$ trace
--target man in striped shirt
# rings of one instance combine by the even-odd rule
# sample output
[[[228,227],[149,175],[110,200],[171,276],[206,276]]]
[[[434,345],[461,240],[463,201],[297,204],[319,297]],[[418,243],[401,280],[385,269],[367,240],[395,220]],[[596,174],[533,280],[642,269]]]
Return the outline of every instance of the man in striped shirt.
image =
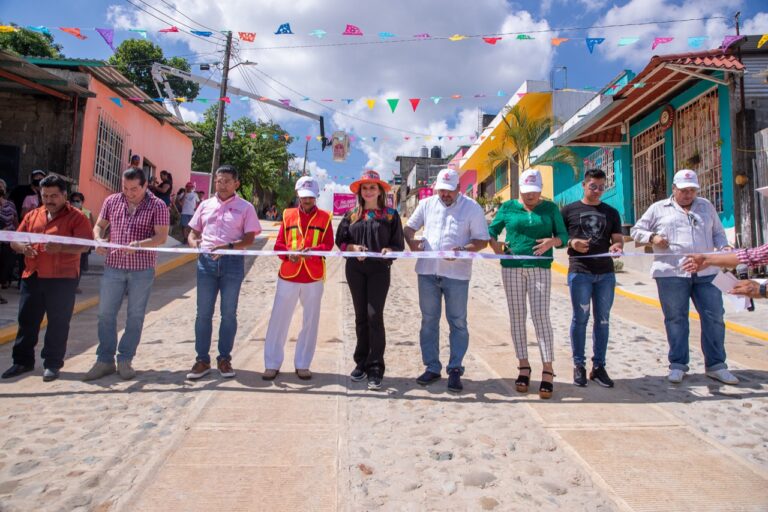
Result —
[[[169,225],[169,210],[161,200],[148,191],[148,182],[142,169],[130,168],[122,174],[122,192],[111,195],[104,202],[94,230],[95,241],[123,245],[124,249],[97,248],[96,253],[106,255],[105,269],[101,282],[99,309],[97,361],[84,378],[85,381],[95,380],[116,372],[125,380],[135,377],[132,361],[140,340],[146,308],[154,277],[157,256],[156,252],[135,250],[142,247],[158,247],[167,240]],[[126,293],[128,298],[126,327],[118,345],[117,337],[117,317]],[[114,362],[117,352],[117,368]]]
[[[688,272],[694,273],[710,266],[733,268],[740,264],[744,264],[750,267],[756,267],[768,265],[768,242],[756,248],[727,252],[721,254],[691,255],[683,262],[683,269]],[[731,291],[731,294],[747,296],[753,298],[768,298],[768,293],[765,283],[761,284],[756,281],[745,279],[739,281]]]

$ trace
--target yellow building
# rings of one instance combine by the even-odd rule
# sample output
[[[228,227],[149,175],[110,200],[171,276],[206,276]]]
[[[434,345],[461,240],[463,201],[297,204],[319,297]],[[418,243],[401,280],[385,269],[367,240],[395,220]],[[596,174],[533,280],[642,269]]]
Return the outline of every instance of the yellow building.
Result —
[[[505,109],[502,109],[474,142],[461,161],[460,168],[462,192],[469,193],[474,197],[484,196],[488,199],[497,198],[503,201],[518,197],[518,181],[519,171],[516,164],[510,167],[504,163],[493,168],[489,156],[490,151],[501,149],[506,126],[502,118]],[[594,96],[594,92],[569,90],[552,91],[548,82],[528,80],[512,95],[505,108],[517,105],[525,111],[529,118],[536,119],[547,117],[554,118],[556,122],[568,119]],[[553,183],[552,168],[548,166],[535,166],[542,174],[544,186],[542,196],[553,198]]]

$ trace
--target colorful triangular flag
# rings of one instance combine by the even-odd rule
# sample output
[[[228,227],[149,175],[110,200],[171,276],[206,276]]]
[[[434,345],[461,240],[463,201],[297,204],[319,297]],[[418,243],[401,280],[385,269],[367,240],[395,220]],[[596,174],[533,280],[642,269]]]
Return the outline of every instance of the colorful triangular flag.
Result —
[[[290,106],[290,99],[279,99],[279,102],[286,106]]]
[[[499,41],[503,39],[500,37],[482,37],[483,41],[491,45],[494,45]]]
[[[518,40],[532,40],[535,38],[526,34],[518,34],[516,38]]]
[[[655,50],[657,46],[661,45],[662,44],[666,44],[674,40],[674,37],[656,37],[653,42],[652,45],[652,50]]]
[[[410,98],[409,101],[411,105],[414,112],[415,112],[421,100],[419,99],[421,98]]]
[[[758,49],[762,48],[763,45],[767,42],[768,42],[768,34],[763,34],[759,41],[758,40],[757,47]]]
[[[15,32],[16,30],[16,28],[12,26],[8,25],[0,25],[0,33],[8,33]]]
[[[250,32],[238,32],[239,39],[248,42],[254,42],[256,35],[256,33]]]
[[[360,28],[356,26],[349,24],[347,24],[345,30],[342,34],[342,35],[349,36],[362,36],[364,35]]]
[[[43,26],[26,26],[25,28],[28,30],[46,34],[50,34],[50,30],[47,27]]]
[[[113,45],[114,33],[114,29],[99,28],[94,29],[100,34],[106,43],[114,52],[115,50]]]
[[[397,106],[399,102],[399,99],[395,98],[391,98],[386,100],[390,107],[392,113],[394,113]]]
[[[742,35],[726,35],[723,40],[720,47],[722,50],[726,50],[736,42],[745,37]]]
[[[389,32],[379,32],[378,35],[381,39],[384,39],[393,38],[397,36],[393,33]]]
[[[627,46],[635,43],[639,41],[640,37],[622,37],[618,42],[618,46]]]
[[[454,34],[448,38],[450,41],[455,42],[460,41],[466,38],[466,36],[458,34]]]
[[[292,31],[289,23],[284,23],[279,26],[277,30],[274,34],[277,35],[283,35],[294,34]]]
[[[366,102],[368,108],[372,110],[374,107],[376,100],[374,99],[367,99]]]
[[[207,37],[211,37],[213,34],[214,33],[210,31],[206,31],[192,30],[191,33],[198,36]]]
[[[144,39],[147,39],[147,30],[143,29],[138,29],[130,28],[129,31],[137,33]]]
[[[689,37],[688,40],[688,45],[692,48],[700,48],[703,44],[703,43],[709,38],[705,36],[703,37],[699,36],[701,37]]]
[[[563,43],[568,41],[570,39],[568,38],[552,38],[551,41],[551,45],[554,46],[559,46]]]
[[[318,37],[316,38],[321,39],[328,33],[325,31],[320,29],[316,29],[309,33],[310,36]]]
[[[112,97],[109,99],[113,102],[118,106],[122,108],[123,106],[120,98],[118,97]]]
[[[164,33],[178,33],[179,31],[178,27],[174,26],[173,26],[163,29],[161,29],[157,32]]]
[[[437,96],[433,96],[432,98],[431,96],[432,101],[437,105],[442,98],[442,97]]]
[[[428,33],[421,33],[413,36],[414,38],[419,39],[427,39],[431,38],[431,35]]]
[[[499,97],[503,97],[507,95],[506,94],[505,91],[501,90],[500,90],[495,94]]]
[[[68,27],[59,27],[60,30],[73,36],[81,40],[84,40],[88,38],[82,34],[80,28]]]
[[[587,47],[590,53],[593,53],[595,46],[601,44],[605,41],[605,38],[587,38],[585,39]]]

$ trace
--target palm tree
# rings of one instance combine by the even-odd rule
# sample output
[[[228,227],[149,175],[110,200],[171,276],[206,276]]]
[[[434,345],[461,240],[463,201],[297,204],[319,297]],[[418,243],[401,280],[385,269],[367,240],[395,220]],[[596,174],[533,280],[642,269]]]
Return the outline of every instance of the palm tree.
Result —
[[[534,118],[529,117],[524,109],[517,105],[511,107],[508,106],[504,108],[502,119],[505,125],[501,147],[490,151],[487,158],[487,163],[494,169],[501,164],[506,163],[508,172],[511,170],[513,163],[518,163],[521,171],[531,168],[531,152],[550,134],[555,122],[551,117]],[[554,148],[548,152],[546,157],[540,157],[534,161],[536,165],[552,165],[558,163],[566,164],[572,168],[575,174],[578,173],[580,158],[571,150],[567,148]]]

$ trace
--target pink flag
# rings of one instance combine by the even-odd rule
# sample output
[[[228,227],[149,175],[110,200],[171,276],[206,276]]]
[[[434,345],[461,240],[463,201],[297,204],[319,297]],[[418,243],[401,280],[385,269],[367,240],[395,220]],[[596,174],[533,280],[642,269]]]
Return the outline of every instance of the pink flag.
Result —
[[[345,31],[341,34],[343,35],[350,36],[363,36],[363,31],[362,33],[361,29],[356,26],[347,23]]]
[[[656,37],[653,42],[652,45],[652,50],[655,50],[657,46],[671,42],[675,38],[671,37]]]
[[[176,26],[172,26],[167,28],[159,30],[160,33],[177,33],[180,31],[179,30]]]

